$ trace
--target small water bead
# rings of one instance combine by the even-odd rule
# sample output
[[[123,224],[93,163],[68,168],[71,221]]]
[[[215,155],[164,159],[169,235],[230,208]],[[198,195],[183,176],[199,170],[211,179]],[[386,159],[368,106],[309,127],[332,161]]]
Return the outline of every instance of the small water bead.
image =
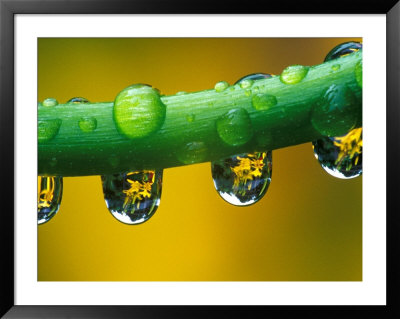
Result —
[[[247,97],[250,97],[252,93],[252,91],[248,89],[247,88],[244,92]]]
[[[117,96],[114,102],[113,113],[114,120],[118,131],[129,139],[142,138],[147,136],[155,132],[160,129],[164,122],[166,113],[166,107],[161,101],[159,91],[149,86],[142,84],[136,84],[123,89]]]
[[[331,175],[338,178],[347,179],[356,177],[362,174],[362,128],[358,128],[351,131],[346,135],[338,137],[326,137],[318,140],[312,143],[315,156],[318,160],[323,169]]]
[[[89,103],[89,100],[85,99],[87,98],[79,97],[74,97],[67,101],[67,104],[84,104]]]
[[[246,78],[242,80],[239,83],[240,87],[243,89],[249,88],[253,85],[254,81],[251,79]]]
[[[81,131],[87,133],[93,132],[97,127],[97,122],[96,118],[92,117],[84,117],[79,120],[78,124]]]
[[[186,118],[187,122],[191,123],[194,122],[195,118],[195,115],[193,114],[189,114],[185,116],[187,117]]]
[[[313,127],[323,135],[328,136],[340,136],[345,134],[355,127],[357,120],[357,114],[356,109],[358,106],[358,102],[353,92],[345,85],[337,85],[333,84],[328,88],[319,101],[318,100],[312,109],[311,120]]]
[[[335,64],[334,65],[333,64],[331,68],[333,71],[337,71],[341,68],[340,64]]]
[[[221,81],[217,83],[216,83],[214,88],[217,92],[221,92],[225,90],[229,87],[229,84],[225,81]]]
[[[184,164],[192,164],[199,163],[205,160],[207,154],[207,150],[208,150],[204,142],[200,141],[196,141],[194,142],[190,142],[186,144],[180,149],[177,152],[177,157],[180,162]]]
[[[324,62],[325,62],[339,58],[350,54],[354,52],[356,52],[362,49],[362,44],[358,42],[350,41],[351,42],[346,42],[338,45],[331,50],[327,55],[325,58]]]
[[[39,120],[38,123],[38,143],[46,142],[51,140],[58,134],[62,121],[61,119],[51,119],[49,120]]]
[[[309,69],[310,68],[300,65],[292,65],[283,70],[280,76],[280,79],[282,83],[287,84],[296,84],[302,81],[307,74]]]
[[[233,205],[240,206],[245,206],[253,204],[257,202],[263,197],[267,190],[271,181],[272,171],[272,152],[258,152],[233,156],[219,161],[212,162],[211,168],[214,184],[217,191],[224,200]]]
[[[46,98],[42,103],[43,106],[48,107],[53,107],[57,105],[58,105],[58,101],[56,99],[52,98]]]
[[[234,108],[226,113],[217,120],[216,123],[217,131],[220,138],[227,144],[233,146],[237,146],[242,145],[246,143],[252,138],[253,134],[253,130],[250,117],[248,113],[245,109],[241,108]]]
[[[38,225],[45,223],[55,216],[59,209],[61,203],[63,187],[63,181],[62,177],[56,176],[52,176],[46,177],[42,176],[38,176]]]
[[[163,170],[142,170],[140,171],[134,171],[120,174],[106,175],[101,177],[105,202],[109,210],[114,217],[121,222],[130,225],[143,223],[153,216],[160,203],[162,187],[162,180]]]
[[[252,106],[257,110],[266,110],[276,105],[277,104],[277,100],[275,96],[274,95],[266,94],[257,94],[252,97]]]

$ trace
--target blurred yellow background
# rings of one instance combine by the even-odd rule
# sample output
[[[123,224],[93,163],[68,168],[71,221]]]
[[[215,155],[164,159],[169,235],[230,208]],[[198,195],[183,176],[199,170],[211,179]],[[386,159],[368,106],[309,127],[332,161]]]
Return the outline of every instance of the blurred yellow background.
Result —
[[[52,220],[38,227],[38,281],[357,281],[362,280],[362,177],[349,180],[337,179],[325,173],[314,156],[310,143],[273,151],[272,181],[266,194],[258,203],[248,207],[235,207],[225,202],[215,191],[211,175],[210,162],[164,170],[163,187],[160,206],[151,219],[140,225],[125,225],[115,219],[107,209],[103,197],[100,176],[64,178],[64,190],[60,210]],[[52,96],[62,103],[76,96],[82,96],[93,102],[112,101],[123,88],[135,83],[147,83],[159,89],[162,94],[173,94],[179,91],[196,91],[213,88],[216,82],[224,80],[232,84],[245,75],[257,72],[279,74],[286,66],[294,64],[311,65],[322,63],[327,53],[337,44],[361,38],[212,38],[124,38],[103,39],[40,38],[38,42],[38,102]]]

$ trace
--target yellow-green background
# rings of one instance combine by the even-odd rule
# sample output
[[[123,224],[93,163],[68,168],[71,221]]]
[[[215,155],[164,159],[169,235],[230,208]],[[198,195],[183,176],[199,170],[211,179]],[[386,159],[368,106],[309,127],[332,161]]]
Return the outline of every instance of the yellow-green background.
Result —
[[[254,205],[247,207],[235,207],[223,201],[214,189],[209,162],[164,170],[163,187],[160,206],[152,218],[144,224],[131,226],[120,223],[108,212],[103,197],[100,176],[64,178],[64,189],[61,208],[56,216],[46,224],[38,226],[38,280],[45,281],[353,281],[362,280],[362,177],[350,180],[341,180],[330,176],[322,169],[313,154],[311,143],[273,151],[273,179],[264,198]],[[224,80],[232,84],[242,76],[256,72],[279,74],[289,64],[313,65],[321,63],[328,52],[339,43],[360,38],[322,38],[172,39],[168,38],[118,39],[38,39],[38,101],[52,96],[62,103],[75,96],[82,96],[94,102],[113,100],[120,90],[133,83],[147,83],[159,89],[164,94],[173,94],[179,91],[197,91],[212,88],[217,81]]]

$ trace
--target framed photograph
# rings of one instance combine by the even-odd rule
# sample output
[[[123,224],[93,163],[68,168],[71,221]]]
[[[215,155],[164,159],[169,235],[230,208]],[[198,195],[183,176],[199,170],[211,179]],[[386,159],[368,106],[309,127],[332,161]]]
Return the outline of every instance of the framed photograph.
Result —
[[[394,258],[398,239],[394,183],[398,153],[394,148],[399,132],[399,4],[394,1],[383,4],[353,1],[345,8],[328,8],[309,2],[289,10],[278,4],[248,12],[203,4],[200,10],[178,2],[74,1],[1,1],[1,130],[3,181],[9,181],[2,194],[2,314],[5,318],[96,317],[101,318],[185,316],[215,312],[223,316],[239,311],[248,316],[257,311],[276,317],[330,313],[345,317],[375,313],[377,317],[389,318],[399,313],[396,304],[397,262]]]

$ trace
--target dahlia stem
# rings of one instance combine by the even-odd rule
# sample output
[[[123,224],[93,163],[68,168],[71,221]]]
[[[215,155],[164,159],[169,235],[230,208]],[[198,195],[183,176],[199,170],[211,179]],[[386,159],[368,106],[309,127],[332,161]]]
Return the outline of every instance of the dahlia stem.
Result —
[[[106,175],[130,170],[149,169],[159,169],[217,160],[232,155],[256,151],[271,150],[313,141],[322,137],[321,123],[317,130],[312,122],[313,110],[331,85],[343,85],[350,89],[355,98],[355,106],[348,111],[357,119],[355,127],[362,126],[362,87],[361,78],[362,50],[335,60],[309,67],[297,67],[287,68],[281,75],[266,79],[262,79],[243,85],[236,84],[225,88],[224,83],[216,85],[216,89],[159,97],[166,108],[165,118],[160,128],[144,137],[134,138],[122,134],[115,123],[114,102],[71,104],[71,103],[46,106],[42,103],[38,103],[38,174],[42,176],[58,175],[65,176]],[[327,125],[344,123],[338,115],[328,121]]]

